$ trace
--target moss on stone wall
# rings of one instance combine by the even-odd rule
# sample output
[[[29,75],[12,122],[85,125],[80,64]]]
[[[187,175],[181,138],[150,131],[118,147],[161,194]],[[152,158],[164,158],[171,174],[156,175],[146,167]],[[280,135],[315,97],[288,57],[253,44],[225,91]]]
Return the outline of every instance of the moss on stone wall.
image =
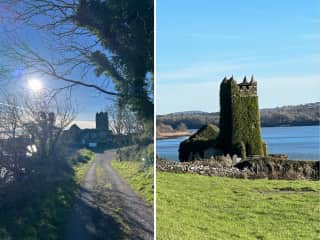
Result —
[[[233,132],[231,142],[232,140],[232,146],[240,142],[243,142],[246,151],[246,155],[264,155],[262,143],[259,112],[258,103],[258,97],[254,96],[248,97],[234,96],[233,99],[232,109],[233,115],[232,120]]]
[[[216,126],[212,124],[208,124],[201,127],[195,134],[191,135],[189,139],[193,140],[200,139],[216,139],[218,137],[219,133],[219,128]]]
[[[188,161],[191,153],[197,153],[202,159],[204,156],[204,152],[207,148],[214,147],[216,146],[217,142],[216,140],[219,134],[219,128],[211,124],[207,125],[205,125],[201,128],[194,134],[184,141],[180,143],[179,150],[179,160],[182,161]]]

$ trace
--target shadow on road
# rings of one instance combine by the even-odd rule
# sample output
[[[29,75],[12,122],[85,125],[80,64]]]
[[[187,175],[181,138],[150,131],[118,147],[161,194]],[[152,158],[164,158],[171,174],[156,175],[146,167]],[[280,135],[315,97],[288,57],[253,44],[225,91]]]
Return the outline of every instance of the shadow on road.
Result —
[[[77,198],[76,201],[73,214],[70,222],[67,227],[67,231],[64,239],[69,240],[73,239],[81,240],[120,239],[124,239],[128,237],[125,229],[123,225],[117,216],[113,214],[107,214],[101,207],[96,204],[97,200],[103,198],[102,194],[100,194],[94,191],[90,191],[84,188],[79,189],[81,193],[81,197]]]

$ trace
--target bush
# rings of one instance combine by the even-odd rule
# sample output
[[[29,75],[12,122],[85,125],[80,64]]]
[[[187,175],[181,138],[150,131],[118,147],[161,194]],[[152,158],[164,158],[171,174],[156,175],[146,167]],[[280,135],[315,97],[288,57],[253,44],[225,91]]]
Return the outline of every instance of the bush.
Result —
[[[118,160],[123,161],[141,161],[145,163],[145,165],[152,165],[154,161],[154,155],[153,144],[143,145],[136,144],[131,146],[121,148],[117,150],[117,154]]]

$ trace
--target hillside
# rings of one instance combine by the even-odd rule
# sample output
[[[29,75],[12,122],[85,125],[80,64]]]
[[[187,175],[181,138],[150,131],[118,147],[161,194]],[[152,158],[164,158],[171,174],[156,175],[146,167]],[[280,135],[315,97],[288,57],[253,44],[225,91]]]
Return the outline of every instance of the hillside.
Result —
[[[263,109],[260,110],[261,118],[261,124],[263,127],[274,126],[291,126],[314,125],[318,125],[320,122],[320,102],[315,102],[317,103],[312,103],[293,106],[285,106],[273,108]],[[168,125],[174,129],[178,128],[179,125],[184,124],[186,125],[188,129],[197,129],[206,124],[212,124],[219,125],[219,112],[209,113],[197,111],[190,111],[188,112],[184,112],[174,113],[163,115],[157,115],[157,128],[161,124]]]
[[[181,123],[177,125],[178,126],[174,128],[169,125],[163,124],[164,123],[159,123],[158,125],[157,123],[156,133],[157,139],[174,138],[182,136],[190,136],[191,134],[192,133],[187,130],[187,126],[185,124]]]

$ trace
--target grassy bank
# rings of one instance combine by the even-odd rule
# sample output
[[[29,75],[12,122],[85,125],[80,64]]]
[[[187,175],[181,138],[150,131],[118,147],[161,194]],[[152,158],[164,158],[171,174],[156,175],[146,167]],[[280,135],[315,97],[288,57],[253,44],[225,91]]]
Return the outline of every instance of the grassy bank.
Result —
[[[40,239],[54,240],[63,238],[64,230],[68,217],[72,210],[73,204],[78,188],[78,183],[83,177],[94,156],[94,154],[86,150],[81,150],[74,154],[64,161],[63,168],[57,168],[55,177],[47,179],[44,174],[40,172],[34,176],[30,176],[26,181],[7,186],[0,192],[0,205],[1,209],[0,216],[0,239],[10,240],[17,239],[31,240]]]
[[[131,161],[122,161],[120,162],[115,160],[111,162],[112,167],[114,167],[119,173],[131,186],[135,191],[139,194],[149,203],[153,205],[154,194],[153,193],[153,165],[146,167],[143,162]]]
[[[320,183],[311,181],[260,180],[250,180],[203,176],[190,174],[181,174],[157,172],[157,239],[161,240],[168,239],[217,239],[221,240],[240,239],[258,239],[262,240],[275,239],[279,240],[290,239],[319,239],[320,233],[319,219],[320,215]]]
[[[93,161],[95,156],[94,152],[91,151],[86,149],[82,149],[73,157],[72,161],[74,164],[74,168],[73,166],[74,172],[74,177],[75,181],[79,184],[84,180],[85,175],[87,172],[90,166]]]

